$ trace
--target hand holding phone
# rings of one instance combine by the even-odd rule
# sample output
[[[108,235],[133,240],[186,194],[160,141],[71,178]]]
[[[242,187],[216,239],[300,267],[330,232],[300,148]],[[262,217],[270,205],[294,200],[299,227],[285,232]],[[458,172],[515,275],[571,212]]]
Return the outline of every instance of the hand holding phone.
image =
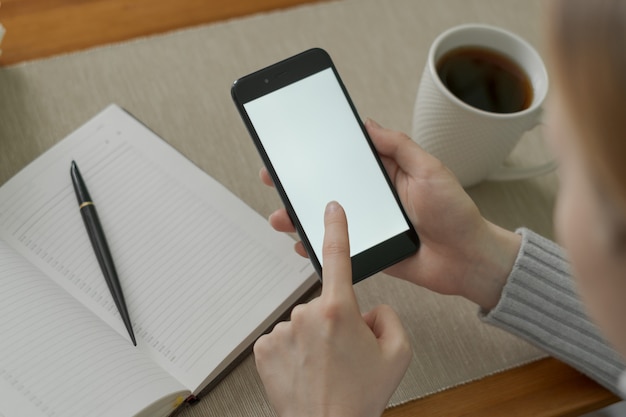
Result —
[[[320,49],[312,49],[237,80],[231,90],[233,98],[318,274],[322,276],[323,213],[327,202],[335,200],[341,204],[347,214],[353,267],[353,283],[363,279],[415,253],[419,245],[419,239],[404,210],[328,54]]]

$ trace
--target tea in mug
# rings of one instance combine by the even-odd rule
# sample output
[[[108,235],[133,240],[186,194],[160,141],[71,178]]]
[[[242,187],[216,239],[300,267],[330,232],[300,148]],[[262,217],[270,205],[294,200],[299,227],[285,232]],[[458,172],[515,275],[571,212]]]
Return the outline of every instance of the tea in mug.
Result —
[[[499,113],[515,113],[530,107],[533,99],[533,91],[531,82],[525,71],[511,59],[503,54],[487,48],[470,46],[457,48],[447,52],[439,60],[436,66],[439,77],[448,90],[458,98],[469,105],[488,112]]]

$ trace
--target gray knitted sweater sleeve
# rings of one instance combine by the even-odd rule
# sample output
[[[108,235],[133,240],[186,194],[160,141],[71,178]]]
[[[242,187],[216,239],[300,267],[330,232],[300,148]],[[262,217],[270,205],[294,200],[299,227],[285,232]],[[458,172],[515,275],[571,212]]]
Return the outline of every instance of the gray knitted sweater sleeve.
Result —
[[[497,306],[486,314],[481,314],[484,321],[506,330],[527,340],[553,356],[571,365],[618,395],[625,396],[618,390],[618,380],[626,367],[615,351],[610,348],[599,332],[597,327],[590,321],[578,296],[569,269],[569,264],[564,255],[562,249],[552,242],[526,229],[518,229],[523,238],[520,251]]]

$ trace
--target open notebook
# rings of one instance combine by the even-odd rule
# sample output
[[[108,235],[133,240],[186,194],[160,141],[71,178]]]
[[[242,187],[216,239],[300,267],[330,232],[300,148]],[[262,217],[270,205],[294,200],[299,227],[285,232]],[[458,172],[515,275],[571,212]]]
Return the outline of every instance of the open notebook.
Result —
[[[185,399],[216,381],[226,368],[293,304],[315,286],[317,280],[310,262],[293,253],[293,239],[272,230],[264,219],[123,110],[113,104],[41,156],[0,188],[0,416],[166,416]],[[118,271],[138,344],[134,348],[103,278],[80,215],[69,172],[71,160],[77,161],[96,206]]]

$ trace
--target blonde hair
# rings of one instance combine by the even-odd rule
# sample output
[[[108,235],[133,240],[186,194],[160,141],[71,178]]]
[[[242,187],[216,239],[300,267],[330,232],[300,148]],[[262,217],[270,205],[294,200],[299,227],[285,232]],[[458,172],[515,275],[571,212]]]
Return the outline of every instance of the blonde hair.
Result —
[[[548,29],[549,64],[554,74],[553,81],[559,89],[582,140],[582,148],[586,153],[591,167],[606,191],[617,198],[616,202],[626,219],[626,0],[557,0],[554,6]]]

